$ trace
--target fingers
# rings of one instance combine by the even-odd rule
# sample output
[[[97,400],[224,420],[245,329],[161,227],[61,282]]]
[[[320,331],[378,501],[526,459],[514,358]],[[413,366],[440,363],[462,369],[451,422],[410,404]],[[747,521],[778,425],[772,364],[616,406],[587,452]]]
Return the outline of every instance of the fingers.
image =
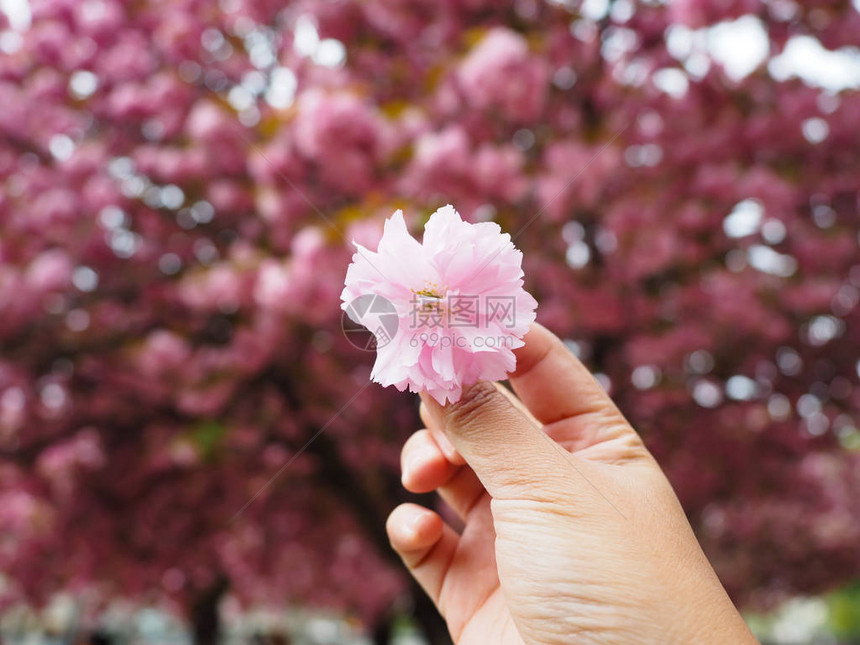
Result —
[[[416,580],[438,606],[443,581],[456,551],[459,537],[436,513],[415,504],[401,504],[391,513],[386,524],[386,530],[392,546]]]
[[[517,407],[495,384],[480,382],[465,389],[460,400],[443,408],[431,397],[421,394],[427,413],[435,427],[445,428],[445,432],[458,452],[472,468],[482,484],[493,498],[532,496],[558,488],[560,484],[557,474],[567,472],[569,466],[564,455],[532,420]]]
[[[404,444],[401,454],[401,480],[404,488],[414,493],[426,493],[436,490],[451,478],[458,468],[448,460],[428,430],[423,429],[414,433]]]
[[[544,426],[531,412],[517,396],[507,388],[500,384],[496,384],[497,389],[510,401],[512,405],[518,409],[536,428],[540,428]]]
[[[401,454],[402,472],[402,481],[405,488],[413,493],[424,493],[436,490],[449,507],[462,519],[466,520],[469,514],[484,493],[483,487],[472,469],[467,466],[461,467],[451,464],[445,457],[428,430],[419,430],[408,439]]]
[[[517,369],[509,378],[514,391],[524,404],[541,423],[548,425],[563,419],[597,412],[616,411],[614,404],[589,371],[557,337],[541,325],[534,323],[525,338],[525,345],[514,352],[517,357]]]
[[[588,370],[556,336],[540,325],[534,323],[525,338],[526,344],[517,350],[517,369],[509,378],[514,391],[537,420],[544,424],[546,433],[569,450],[578,451],[612,443],[612,449],[606,453],[606,459],[616,462],[641,459],[648,455],[640,438]]]
[[[446,436],[444,431],[444,427],[439,425],[439,423],[429,415],[426,405],[422,402],[419,408],[419,413],[422,421],[428,429],[439,447],[449,462],[456,465],[462,465],[466,463],[460,454],[459,454]]]

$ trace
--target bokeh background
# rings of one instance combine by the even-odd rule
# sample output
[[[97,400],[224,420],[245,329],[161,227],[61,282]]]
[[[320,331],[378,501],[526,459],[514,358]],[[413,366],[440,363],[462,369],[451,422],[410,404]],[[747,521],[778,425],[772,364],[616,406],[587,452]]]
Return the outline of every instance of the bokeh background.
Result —
[[[388,511],[409,496],[399,487],[399,448],[418,422],[414,397],[367,385],[373,355],[351,346],[342,333],[339,297],[353,239],[374,246],[384,218],[401,206],[415,232],[434,208],[451,201],[468,220],[497,220],[523,250],[527,287],[539,300],[538,318],[592,368],[664,466],[722,582],[762,636],[775,642],[857,642],[860,563],[860,237],[860,3],[846,0],[555,0],[3,0],[0,4],[0,613],[0,638],[15,642],[217,642],[445,643],[445,628],[389,549],[382,525]]]

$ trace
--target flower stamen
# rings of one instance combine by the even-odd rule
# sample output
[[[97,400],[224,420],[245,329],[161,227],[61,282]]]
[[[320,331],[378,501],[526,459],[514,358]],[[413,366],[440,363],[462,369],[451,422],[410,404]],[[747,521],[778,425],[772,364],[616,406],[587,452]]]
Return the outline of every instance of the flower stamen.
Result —
[[[443,311],[443,303],[447,289],[439,287],[438,283],[428,283],[424,288],[420,290],[411,289],[412,293],[417,297],[417,303],[422,311]]]

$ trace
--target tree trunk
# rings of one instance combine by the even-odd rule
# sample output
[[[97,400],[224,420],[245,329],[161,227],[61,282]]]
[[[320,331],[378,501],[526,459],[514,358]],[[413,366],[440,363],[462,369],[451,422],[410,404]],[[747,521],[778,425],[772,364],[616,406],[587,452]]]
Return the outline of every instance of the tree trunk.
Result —
[[[402,563],[390,546],[385,529],[385,516],[379,509],[389,505],[386,500],[382,500],[366,488],[361,481],[342,461],[336,446],[327,436],[321,434],[309,448],[309,452],[321,458],[322,480],[334,490],[355,511],[354,515],[382,556],[398,567],[402,567]],[[413,608],[413,617],[424,634],[430,645],[452,645],[446,624],[427,595],[415,581],[410,578],[410,589]],[[378,636],[374,634],[374,643],[382,643],[386,635],[381,632]],[[432,497],[411,495],[410,498],[419,502]]]
[[[447,625],[430,599],[419,585],[413,581],[412,588],[413,610],[413,616],[423,633],[429,645],[453,645],[448,630]]]
[[[192,605],[190,618],[192,630],[192,637],[194,645],[217,645],[220,637],[220,626],[219,603],[228,587],[226,578],[219,578],[212,586],[200,593]]]
[[[389,615],[384,619],[377,623],[374,627],[371,634],[371,640],[374,645],[390,645],[390,641],[392,632],[392,621],[393,617]]]

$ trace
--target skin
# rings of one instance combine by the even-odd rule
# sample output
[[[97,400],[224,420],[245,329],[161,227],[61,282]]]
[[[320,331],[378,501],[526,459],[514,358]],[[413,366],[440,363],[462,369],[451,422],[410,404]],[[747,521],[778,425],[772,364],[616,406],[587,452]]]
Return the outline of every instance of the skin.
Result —
[[[496,383],[481,382],[466,390],[459,402],[444,407],[422,395],[421,416],[427,427],[412,435],[402,450],[403,486],[414,493],[436,491],[462,521],[462,530],[456,530],[432,510],[408,503],[394,509],[386,523],[391,545],[440,610],[457,645],[607,643],[725,643],[733,645],[756,642],[710,566],[665,475],[628,422],[583,365],[547,329],[535,324],[517,353],[517,370],[510,379],[515,395]]]

